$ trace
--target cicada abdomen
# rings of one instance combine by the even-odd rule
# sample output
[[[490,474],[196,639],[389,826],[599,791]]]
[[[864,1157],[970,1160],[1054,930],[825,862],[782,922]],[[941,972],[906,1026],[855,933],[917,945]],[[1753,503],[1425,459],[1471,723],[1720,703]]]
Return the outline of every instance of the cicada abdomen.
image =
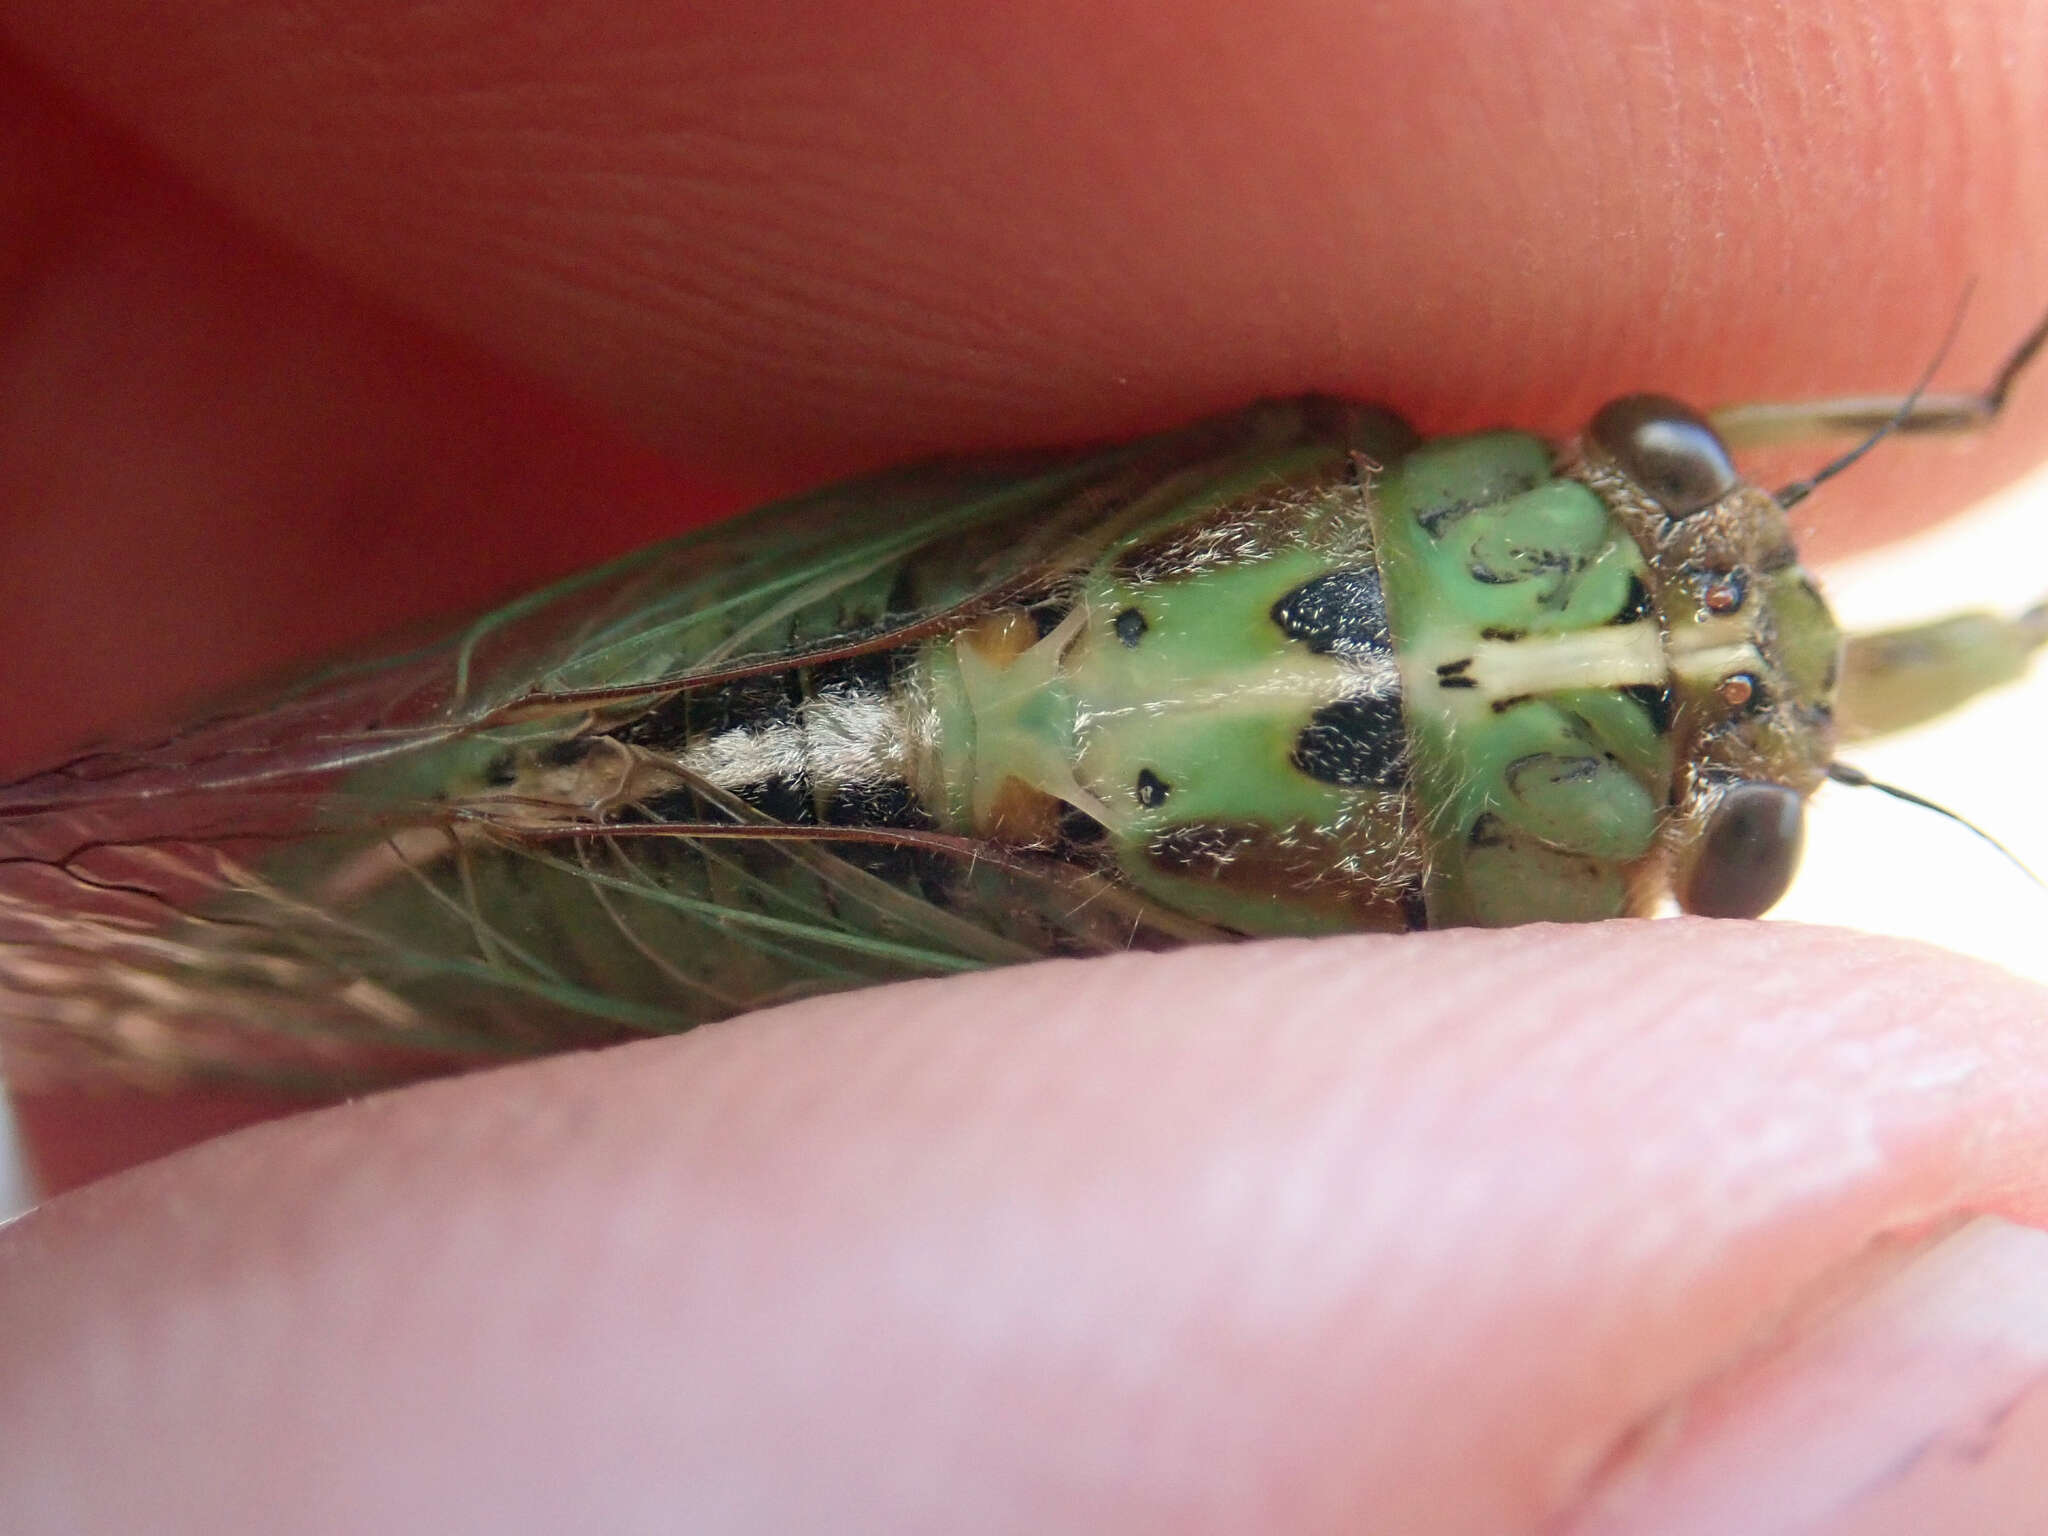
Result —
[[[0,791],[0,988],[10,1069],[99,1058],[161,1071],[256,1071],[330,1086],[690,1026],[808,994],[1032,959],[1247,936],[1600,919],[1664,907],[1751,916],[1776,900],[1797,861],[1801,805],[1833,763],[1842,638],[1797,557],[1781,503],[1740,476],[1711,424],[1672,400],[1618,400],[1563,451],[1518,431],[1424,440],[1387,410],[1320,399],[1275,403],[1115,449],[997,464],[939,466],[858,481],[659,546],[500,609],[434,646],[317,675],[260,708],[229,711],[141,750],[97,753]]]

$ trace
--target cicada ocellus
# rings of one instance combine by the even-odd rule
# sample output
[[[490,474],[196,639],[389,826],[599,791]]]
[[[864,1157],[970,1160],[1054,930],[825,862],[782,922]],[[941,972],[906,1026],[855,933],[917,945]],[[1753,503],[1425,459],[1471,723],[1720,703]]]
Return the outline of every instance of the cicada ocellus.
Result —
[[[2020,672],[2048,620],[1972,617],[1847,643],[1794,548],[1787,503],[1739,475],[1728,444],[1805,429],[1961,428],[1992,417],[2047,324],[1982,395],[1698,412],[1658,395],[1617,399],[1563,448],[1514,430],[1425,440],[1388,409],[1316,398],[1269,404],[1123,446],[1015,462],[933,465],[820,492],[639,553],[506,606],[427,648],[327,670],[253,710],[225,712],[137,750],[97,752],[0,791],[0,1002],[11,1069],[93,1062],[360,1081],[691,1026],[808,994],[1028,960],[1251,936],[1604,919],[1665,909],[1753,917],[1777,900],[1797,864],[1804,800],[1830,774],[1844,729],[1895,729]]]

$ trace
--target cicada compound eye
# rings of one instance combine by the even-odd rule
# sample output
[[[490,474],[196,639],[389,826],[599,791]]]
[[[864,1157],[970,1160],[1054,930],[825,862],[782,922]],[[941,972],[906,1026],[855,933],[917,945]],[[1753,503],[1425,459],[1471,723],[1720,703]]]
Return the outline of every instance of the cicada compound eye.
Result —
[[[1745,919],[1761,916],[1782,898],[1797,870],[1803,845],[1804,796],[1780,784],[1744,781],[1729,788],[1711,809],[1687,889],[1681,893],[1681,905],[1690,913],[1703,916]]]
[[[1674,399],[1658,394],[1624,396],[1607,404],[1595,416],[1588,430],[1590,438],[1614,465],[1673,518],[1692,516],[1715,503],[1736,487],[1740,480],[1729,452],[1710,424],[1697,411]]]

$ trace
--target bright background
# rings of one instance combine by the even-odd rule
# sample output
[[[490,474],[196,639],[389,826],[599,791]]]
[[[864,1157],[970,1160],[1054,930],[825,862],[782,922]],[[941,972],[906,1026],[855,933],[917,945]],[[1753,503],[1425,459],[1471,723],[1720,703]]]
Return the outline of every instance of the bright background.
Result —
[[[1940,818],[1870,791],[1825,786],[1813,803],[1802,875],[1773,917],[1913,937],[1976,955],[2048,984],[2048,893],[1967,832]],[[1988,504],[1913,541],[1834,566],[1824,573],[1828,593],[1844,623],[1861,629],[1908,622],[1972,605],[2015,611],[2048,596],[2048,466]],[[1984,827],[2031,867],[2048,875],[2048,810],[2039,801],[2048,753],[2048,664],[2021,687],[1986,697],[1964,712],[1914,733],[1844,754],[1855,766],[1940,802]],[[28,1206],[30,1198],[4,1096],[0,1094],[0,1221]],[[1819,494],[1853,496],[1852,476]]]
[[[30,1193],[17,1146],[9,1102],[4,1094],[0,1094],[0,1223],[27,1208],[30,1202]]]
[[[2048,984],[2048,893],[1979,840],[1944,819],[1871,791],[1828,785],[1815,798],[1808,821],[1808,844],[1800,878],[1773,917],[1921,938],[1993,961]],[[2015,612],[2048,597],[2048,467],[1981,507],[1914,540],[1832,567],[1823,574],[1828,595],[1846,626],[1883,627],[1975,606]],[[1899,737],[1844,750],[1844,760],[1876,777],[1934,800],[1974,822],[2048,879],[2048,817],[2040,800],[2048,751],[2048,666],[2039,665],[2023,685],[1984,697],[1961,713]],[[1853,472],[1817,495],[1853,496]]]

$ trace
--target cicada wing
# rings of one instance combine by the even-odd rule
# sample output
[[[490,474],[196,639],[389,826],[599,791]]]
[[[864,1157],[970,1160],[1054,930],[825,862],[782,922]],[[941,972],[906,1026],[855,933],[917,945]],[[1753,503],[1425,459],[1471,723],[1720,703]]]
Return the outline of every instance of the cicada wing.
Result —
[[[964,839],[753,824],[729,806],[694,825],[574,827],[559,814],[520,822],[475,788],[508,745],[564,742],[633,718],[689,684],[896,647],[1060,578],[1241,470],[1247,447],[1329,446],[1300,407],[1272,407],[1100,453],[898,472],[799,499],[648,549],[510,604],[434,643],[309,674],[258,708],[230,708],[141,746],[93,753],[0,790],[0,1031],[9,1073],[123,1062],[145,1075],[235,1073],[334,1087],[679,1028],[794,996],[1022,959],[1213,936],[1213,931],[1166,915],[1103,877]]]
[[[802,997],[1061,954],[1092,954],[1226,936],[1157,909],[1098,874],[965,839],[905,831],[791,827],[765,821],[520,826],[478,817],[420,814],[349,834],[337,859],[331,832],[295,840],[282,858],[260,838],[88,840],[61,857],[0,866],[0,1041],[16,1080],[110,1069],[142,1081],[246,1076],[326,1094],[531,1055],[669,1032]]]
[[[451,680],[458,707],[494,709],[515,701],[595,702],[646,687],[670,687],[888,647],[1084,564],[1107,545],[1229,480],[1255,448],[1264,464],[1294,448],[1327,454],[1331,436],[1325,402],[1268,405],[1114,448],[1002,461],[943,462],[870,477],[789,501],[647,550],[492,614],[460,635]]]

